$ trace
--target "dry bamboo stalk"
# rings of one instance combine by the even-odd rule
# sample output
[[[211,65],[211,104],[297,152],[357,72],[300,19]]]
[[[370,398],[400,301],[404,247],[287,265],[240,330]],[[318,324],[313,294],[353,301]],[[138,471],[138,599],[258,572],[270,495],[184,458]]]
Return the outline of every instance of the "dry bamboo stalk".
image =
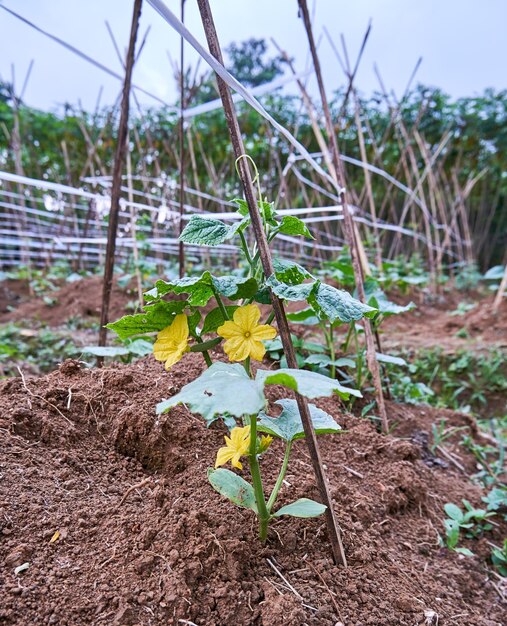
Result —
[[[110,297],[112,288],[118,221],[120,204],[121,184],[122,173],[128,132],[129,101],[132,73],[135,55],[135,46],[142,6],[142,0],[134,0],[131,28],[125,68],[125,77],[123,87],[120,118],[113,173],[107,243],[103,287],[101,315],[99,335],[99,345],[104,346],[106,342],[107,330],[105,326],[108,322]]]
[[[332,171],[339,190],[343,211],[346,237],[349,243],[356,286],[359,298],[362,302],[366,301],[359,253],[360,249],[353,220],[349,210],[344,184],[344,174],[325,90],[315,44],[306,0],[298,0],[308,38],[323,107],[328,138],[331,145],[331,152],[334,167]],[[372,328],[369,320],[364,317],[363,322],[365,333],[368,366],[373,379],[377,404],[384,432],[388,432],[388,422],[375,346]]]
[[[126,161],[127,167],[128,201],[129,199],[130,217],[130,227],[132,240],[134,261],[134,270],[135,272],[139,306],[142,307],[144,302],[143,295],[142,279],[139,267],[139,253],[137,243],[137,232],[136,221],[137,223],[136,209],[134,206],[134,201],[132,177],[132,169],[130,149],[127,147]]]
[[[217,74],[217,81],[234,150],[238,163],[238,169],[249,210],[264,272],[267,277],[273,273],[273,266],[269,247],[255,197],[255,193],[249,168],[245,160],[241,158],[245,153],[241,133],[230,90],[224,81]],[[326,507],[326,519],[333,555],[336,562],[346,566],[346,559],[342,544],[340,531],[334,513],[333,506],[319,450],[318,444],[306,399],[296,392],[296,399],[304,428],[307,443],[321,496]],[[290,330],[282,303],[273,293],[272,301],[279,332],[289,367],[298,369],[297,362],[290,334]],[[221,51],[208,0],[197,0],[210,52],[219,62],[223,64]]]
[[[185,197],[185,144],[184,121],[185,99],[184,66],[184,39],[182,35],[180,38],[180,74],[179,78],[180,88],[180,115],[178,127],[179,127],[179,148],[180,152],[179,173],[180,182],[179,197],[180,208],[179,215],[179,235],[181,236],[183,229],[184,201]],[[182,278],[185,272],[185,257],[184,244],[180,237],[178,253],[179,271],[179,277]],[[184,23],[184,8],[185,0],[181,0],[181,22]]]

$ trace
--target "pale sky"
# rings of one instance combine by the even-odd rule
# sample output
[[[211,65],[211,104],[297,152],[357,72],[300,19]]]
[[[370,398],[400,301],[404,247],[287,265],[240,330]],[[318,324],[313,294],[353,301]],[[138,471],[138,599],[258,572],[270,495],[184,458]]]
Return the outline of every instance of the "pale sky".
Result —
[[[372,66],[377,62],[387,88],[401,95],[419,57],[424,57],[416,81],[440,87],[455,97],[480,94],[486,87],[507,88],[507,0],[352,0],[315,0],[314,34],[318,39],[324,25],[341,51],[340,34],[344,34],[353,64],[370,18],[372,29],[356,82],[359,89],[368,95],[379,87]],[[11,81],[11,65],[15,67],[16,87],[20,90],[31,59],[36,61],[23,99],[31,106],[52,110],[65,101],[75,104],[80,100],[86,109],[94,109],[100,87],[104,88],[102,104],[112,104],[121,89],[120,82],[98,70],[4,11],[0,9],[0,78]],[[0,0],[5,5],[43,29],[65,40],[119,73],[122,69],[105,24],[108,20],[123,53],[128,40],[133,1],[126,0]],[[308,47],[302,22],[297,15],[297,0],[210,0],[222,46],[252,37],[269,39],[273,37],[294,58],[298,71],[304,71]],[[179,37],[144,0],[139,40],[151,25],[146,45],[134,70],[134,81],[172,105],[176,99],[176,88],[168,56],[179,62]],[[344,84],[345,79],[327,39],[323,37],[319,49],[328,93]],[[186,27],[205,45],[196,0],[185,0]],[[179,16],[180,0],[166,0],[166,4]],[[186,58],[194,65],[197,57],[186,44]],[[157,105],[150,97],[140,96],[141,103]],[[314,2],[309,0],[310,11]]]

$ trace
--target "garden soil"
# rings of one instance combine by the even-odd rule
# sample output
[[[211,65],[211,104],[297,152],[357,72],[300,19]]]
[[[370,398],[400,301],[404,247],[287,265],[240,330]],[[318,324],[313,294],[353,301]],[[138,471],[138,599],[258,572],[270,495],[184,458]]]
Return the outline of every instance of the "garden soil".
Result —
[[[24,301],[20,298],[18,306],[12,298],[13,286],[9,284],[15,281],[5,281],[0,292],[0,305],[0,323],[13,321],[32,320],[46,323],[50,326],[60,326],[71,318],[92,319],[100,319],[103,280],[101,276],[93,276],[66,284],[56,291],[46,294],[52,302],[48,304],[42,297],[34,297]],[[126,313],[127,304],[136,300],[135,292],[130,288],[121,288],[114,279],[111,295],[111,303],[109,311],[110,319],[117,319]],[[6,303],[16,307],[11,311],[7,311]]]
[[[253,513],[235,507],[212,489],[205,478],[226,431],[219,422],[207,429],[201,419],[180,406],[157,418],[154,406],[200,374],[203,365],[198,354],[189,354],[168,373],[151,358],[101,369],[84,369],[77,361],[66,361],[54,372],[41,378],[9,379],[0,384],[0,619],[2,625],[127,626],[195,624],[199,626],[337,626],[449,626],[500,626],[507,622],[499,580],[484,566],[489,547],[485,539],[466,544],[482,558],[466,558],[439,546],[446,502],[467,499],[479,505],[481,493],[465,475],[476,470],[473,462],[457,444],[448,448],[464,468],[432,456],[427,443],[432,422],[444,416],[452,425],[466,425],[478,437],[469,418],[445,410],[387,404],[394,434],[382,437],[369,421],[347,414],[337,396],[317,403],[333,414],[345,432],[319,438],[349,564],[347,569],[332,563],[324,521],[281,518],[272,524],[266,545],[259,543]],[[281,505],[302,496],[319,499],[305,442],[298,442],[281,495]],[[260,461],[268,490],[273,485],[281,460],[281,446],[275,442]],[[497,526],[487,538],[498,544],[507,529]],[[271,402],[287,394],[281,387],[270,389]]]

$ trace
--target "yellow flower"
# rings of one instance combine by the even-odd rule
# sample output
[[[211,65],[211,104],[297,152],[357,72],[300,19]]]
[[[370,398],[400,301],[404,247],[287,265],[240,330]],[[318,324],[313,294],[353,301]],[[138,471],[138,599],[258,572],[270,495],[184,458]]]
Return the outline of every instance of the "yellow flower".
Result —
[[[225,464],[229,461],[231,461],[232,466],[242,470],[242,464],[239,459],[248,453],[250,444],[250,425],[243,427],[236,427],[231,430],[230,437],[225,436],[226,445],[218,450],[216,459],[215,468]]]
[[[261,454],[265,452],[269,447],[273,441],[273,437],[269,435],[262,435],[260,438],[259,448],[258,449],[258,453]]]
[[[249,357],[259,361],[262,361],[266,351],[262,341],[272,339],[276,336],[276,331],[271,325],[259,325],[260,311],[258,307],[253,304],[249,304],[236,309],[233,316],[233,321],[227,321],[217,329],[217,334],[227,340],[224,344],[224,350],[228,356],[230,361],[242,361]]]
[[[165,369],[167,370],[182,358],[183,354],[188,350],[188,339],[189,333],[187,317],[185,314],[178,314],[175,318],[170,326],[164,329],[158,333],[156,342],[153,347],[154,358],[160,361],[165,361]]]

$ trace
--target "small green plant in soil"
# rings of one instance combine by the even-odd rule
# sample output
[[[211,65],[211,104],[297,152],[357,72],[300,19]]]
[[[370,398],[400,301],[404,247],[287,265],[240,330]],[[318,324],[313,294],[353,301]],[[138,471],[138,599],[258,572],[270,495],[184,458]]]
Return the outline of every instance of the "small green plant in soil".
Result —
[[[507,389],[507,362],[502,351],[495,349],[479,354],[465,350],[461,350],[453,354],[447,354],[439,349],[420,351],[414,358],[403,354],[410,363],[409,368],[410,379],[425,386],[421,390],[421,397],[417,398],[418,393],[414,394],[414,400],[436,406],[480,414],[486,413],[491,418],[492,399],[497,398],[500,415],[505,412],[505,393]],[[407,388],[410,392],[409,382],[401,380],[392,386],[393,395],[398,399],[408,401]]]
[[[473,556],[473,552],[466,548],[457,547],[460,538],[460,534],[463,532],[466,538],[476,538],[484,532],[492,529],[492,525],[487,520],[495,515],[494,512],[483,509],[476,509],[468,501],[463,499],[464,510],[452,503],[447,503],[444,507],[445,512],[448,516],[444,523],[446,531],[446,543],[447,547],[459,553],[469,556]]]
[[[80,350],[76,347],[72,338],[69,334],[43,327],[36,328],[11,322],[0,326],[0,377],[18,376],[18,367],[27,368],[36,374],[54,369],[63,359],[78,356]]]
[[[123,340],[156,332],[153,355],[169,369],[190,351],[202,354],[207,367],[201,375],[182,388],[180,392],[158,404],[157,412],[162,413],[181,403],[203,417],[208,425],[221,417],[230,429],[224,445],[218,450],[214,467],[209,469],[208,478],[214,489],[237,505],[252,510],[258,518],[260,539],[265,540],[270,519],[286,515],[297,517],[314,517],[323,513],[326,506],[305,497],[280,507],[276,501],[287,470],[294,441],[305,437],[297,402],[288,398],[277,401],[279,416],[270,413],[266,396],[268,385],[281,385],[311,399],[336,393],[344,400],[361,393],[317,372],[283,368],[275,371],[252,367],[252,361],[262,362],[266,351],[265,341],[273,341],[278,333],[272,325],[274,317],[268,286],[281,300],[306,302],[314,316],[333,324],[339,321],[348,323],[376,313],[376,309],[360,302],[347,293],[321,282],[296,262],[278,258],[274,259],[274,274],[264,277],[257,247],[251,236],[248,208],[244,200],[236,199],[239,219],[230,225],[220,220],[193,215],[181,235],[182,242],[213,247],[235,238],[239,242],[247,270],[242,276],[237,273],[217,276],[205,271],[201,275],[168,281],[158,280],[154,288],[144,295],[147,303],[142,313],[126,316],[108,326]],[[312,238],[304,222],[293,216],[279,217],[272,203],[260,199],[258,205],[268,243],[279,234]],[[261,462],[274,437],[284,443],[284,453],[277,480],[268,494],[261,473]],[[340,428],[331,415],[310,404],[311,417],[317,434],[340,432]],[[250,481],[223,466],[230,463],[235,470],[242,470],[245,460],[249,467]],[[214,360],[212,349],[221,344],[229,362]]]

